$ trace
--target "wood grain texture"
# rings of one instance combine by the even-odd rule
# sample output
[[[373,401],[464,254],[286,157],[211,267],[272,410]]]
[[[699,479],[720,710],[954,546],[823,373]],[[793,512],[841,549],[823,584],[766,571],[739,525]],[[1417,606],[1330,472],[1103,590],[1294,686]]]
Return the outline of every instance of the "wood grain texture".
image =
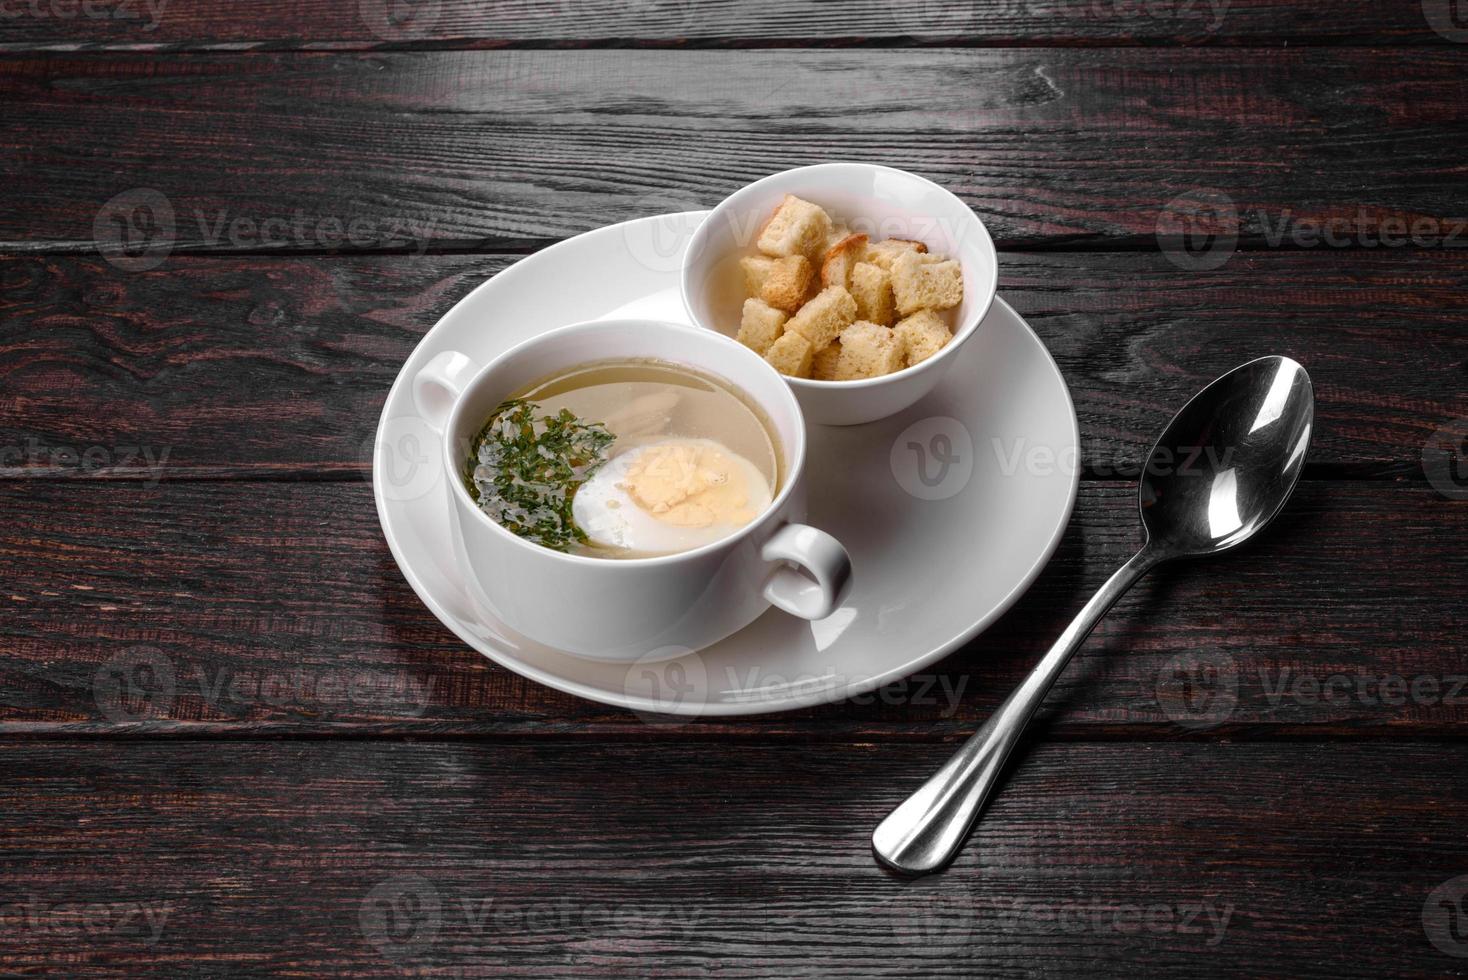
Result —
[[[7,744],[0,746],[8,918],[0,969],[88,976],[164,970],[213,975],[764,977],[1110,977],[1211,975],[1320,978],[1453,975],[1467,947],[1437,928],[1452,956],[1430,943],[1422,915],[1435,888],[1468,870],[1463,785],[1440,777],[1468,765],[1468,747],[1430,744],[1047,745],[1029,754],[949,873],[912,883],[884,875],[869,856],[869,829],[941,750],[903,745],[751,746],[715,753],[698,744],[586,747],[551,743],[267,743]],[[123,909],[151,913],[122,928]]]
[[[244,476],[365,478],[381,404],[397,372],[424,332],[458,300],[516,256],[175,257],[151,273],[126,274],[95,258],[0,258],[0,476],[117,477],[142,480]],[[1422,477],[1422,449],[1436,431],[1468,413],[1468,311],[1457,301],[1468,287],[1468,253],[1397,251],[1240,253],[1217,271],[1184,272],[1162,255],[1120,253],[1004,254],[1000,291],[1028,319],[1057,359],[1075,401],[1082,432],[1083,466],[1090,477],[1130,478],[1170,414],[1214,377],[1238,363],[1270,352],[1295,356],[1316,380],[1320,424],[1309,471],[1312,476]]]
[[[164,483],[152,490],[137,484],[19,481],[0,485],[0,557],[10,570],[0,597],[0,734],[160,734],[290,733],[695,736],[948,738],[971,730],[1025,674],[1079,606],[1139,544],[1133,490],[1118,484],[1086,484],[1058,554],[1018,606],[983,636],[915,681],[849,703],[776,716],[660,724],[554,692],[492,665],[445,630],[412,594],[386,551],[368,487],[342,483]],[[1468,696],[1460,608],[1468,575],[1468,507],[1420,489],[1319,480],[1303,484],[1285,519],[1245,555],[1165,569],[1139,585],[1105,620],[1050,697],[1054,728],[1063,737],[1224,735],[1266,731],[1279,736],[1334,734],[1461,734],[1468,719]]]
[[[1232,202],[1244,248],[1294,247],[1288,231],[1305,222],[1336,222],[1347,244],[1427,223],[1424,239],[1460,247],[1468,237],[1462,106],[1468,99],[1468,49],[1201,50],[583,51],[436,52],[152,58],[139,56],[20,58],[0,63],[0,158],[10,187],[0,204],[0,250],[77,251],[124,234],[185,250],[236,251],[522,247],[645,214],[709,206],[752,179],[799,164],[848,159],[892,164],[931,177],[975,207],[1003,247],[1104,246],[1156,250],[1159,218],[1176,213],[1178,197],[1208,190]],[[162,195],[173,222],[155,205],[152,225],[114,223],[144,189]]]
[[[0,51],[120,49],[162,51],[269,49],[329,50],[406,47],[463,48],[540,45],[561,48],[592,46],[746,46],[915,44],[1050,45],[1389,43],[1396,45],[1446,43],[1415,4],[1309,0],[1173,0],[1148,4],[1095,0],[942,0],[897,4],[885,0],[748,2],[732,0],[645,0],[632,4],[600,0],[417,0],[413,3],[244,0],[224,6],[200,0],[112,0],[85,8],[56,0],[32,3],[8,3],[0,21]]]
[[[1452,0],[875,0],[775,2],[611,0],[0,0],[0,815],[0,974],[81,976],[936,977],[1444,976],[1466,972],[1468,679],[1463,634],[1468,502],[1468,441],[1449,470],[1424,478],[1423,445],[1468,419],[1468,164],[1468,50],[1440,30]],[[472,287],[525,253],[580,231],[645,214],[708,206],[753,177],[830,158],[884,162],[938,179],[982,215],[1004,249],[1002,289],[1054,352],[1076,399],[1087,479],[1061,549],[1015,608],[976,642],[904,683],[847,703],[741,721],[644,719],[551,691],[491,664],[450,635],[415,597],[388,554],[364,477],[385,390],[422,334]],[[871,826],[1011,690],[1084,600],[1138,543],[1130,476],[1157,427],[1207,379],[1262,352],[1296,356],[1316,377],[1320,427],[1308,476],[1283,520],[1245,554],[1164,571],[1122,600],[1070,666],[970,845],[947,874],[911,884],[879,872],[867,850]],[[1202,204],[1236,212],[1239,243],[1220,269],[1191,269],[1181,211]],[[119,233],[164,244],[150,272],[91,254]]]

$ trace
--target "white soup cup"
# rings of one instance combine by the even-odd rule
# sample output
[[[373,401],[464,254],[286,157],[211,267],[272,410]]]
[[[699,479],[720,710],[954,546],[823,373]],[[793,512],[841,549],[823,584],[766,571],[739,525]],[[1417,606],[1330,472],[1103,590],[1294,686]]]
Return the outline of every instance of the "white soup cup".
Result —
[[[644,320],[612,320],[578,324],[550,331],[516,346],[482,367],[457,351],[442,351],[413,378],[413,395],[420,415],[442,437],[446,482],[458,538],[456,558],[476,600],[506,625],[530,639],[585,658],[626,662],[672,658],[717,642],[761,616],[772,605],[796,617],[814,620],[828,617],[844,600],[852,571],[845,548],[830,535],[802,523],[806,516],[806,430],[800,407],[780,375],[756,354],[724,336],[684,325]],[[462,479],[472,439],[501,402],[532,385],[578,365],[616,359],[658,359],[722,379],[745,396],[773,427],[782,455],[782,479],[771,505],[752,522],[721,540],[684,552],[649,558],[617,559],[565,554],[521,538],[495,522],[473,501]]]

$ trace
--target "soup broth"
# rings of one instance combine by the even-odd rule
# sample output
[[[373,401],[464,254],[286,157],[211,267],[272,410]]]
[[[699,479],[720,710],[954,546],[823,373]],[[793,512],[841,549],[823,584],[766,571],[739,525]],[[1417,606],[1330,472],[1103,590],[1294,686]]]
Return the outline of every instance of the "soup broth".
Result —
[[[579,366],[529,386],[499,406],[470,444],[463,482],[482,510],[508,530],[537,544],[572,554],[611,559],[649,557],[693,549],[728,536],[758,517],[780,491],[782,456],[770,424],[745,397],[723,381],[671,363],[648,359],[608,361]]]

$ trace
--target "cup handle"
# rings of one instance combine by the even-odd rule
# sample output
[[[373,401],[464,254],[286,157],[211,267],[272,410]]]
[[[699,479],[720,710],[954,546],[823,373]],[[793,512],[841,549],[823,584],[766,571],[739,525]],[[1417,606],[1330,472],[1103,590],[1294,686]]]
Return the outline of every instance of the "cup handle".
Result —
[[[420,417],[436,432],[442,432],[452,408],[467,383],[478,371],[478,365],[464,354],[450,350],[437,355],[414,376],[412,387],[413,400]]]
[[[849,590],[851,575],[851,561],[844,547],[831,535],[807,525],[786,524],[763,545],[761,558],[770,562],[781,561],[790,563],[804,570],[808,576],[787,565],[774,570],[762,593],[774,606],[792,615],[809,620],[824,619],[838,608]]]

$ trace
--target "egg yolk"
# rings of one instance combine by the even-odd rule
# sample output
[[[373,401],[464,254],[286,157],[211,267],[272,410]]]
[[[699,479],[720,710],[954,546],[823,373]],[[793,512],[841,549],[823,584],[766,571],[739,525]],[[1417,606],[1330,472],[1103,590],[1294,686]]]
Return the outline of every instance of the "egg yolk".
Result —
[[[731,456],[711,446],[682,443],[665,443],[643,449],[628,468],[621,486],[636,504],[661,521],[678,527],[706,527],[716,524],[744,525],[754,518],[749,504],[749,489],[744,471]]]

